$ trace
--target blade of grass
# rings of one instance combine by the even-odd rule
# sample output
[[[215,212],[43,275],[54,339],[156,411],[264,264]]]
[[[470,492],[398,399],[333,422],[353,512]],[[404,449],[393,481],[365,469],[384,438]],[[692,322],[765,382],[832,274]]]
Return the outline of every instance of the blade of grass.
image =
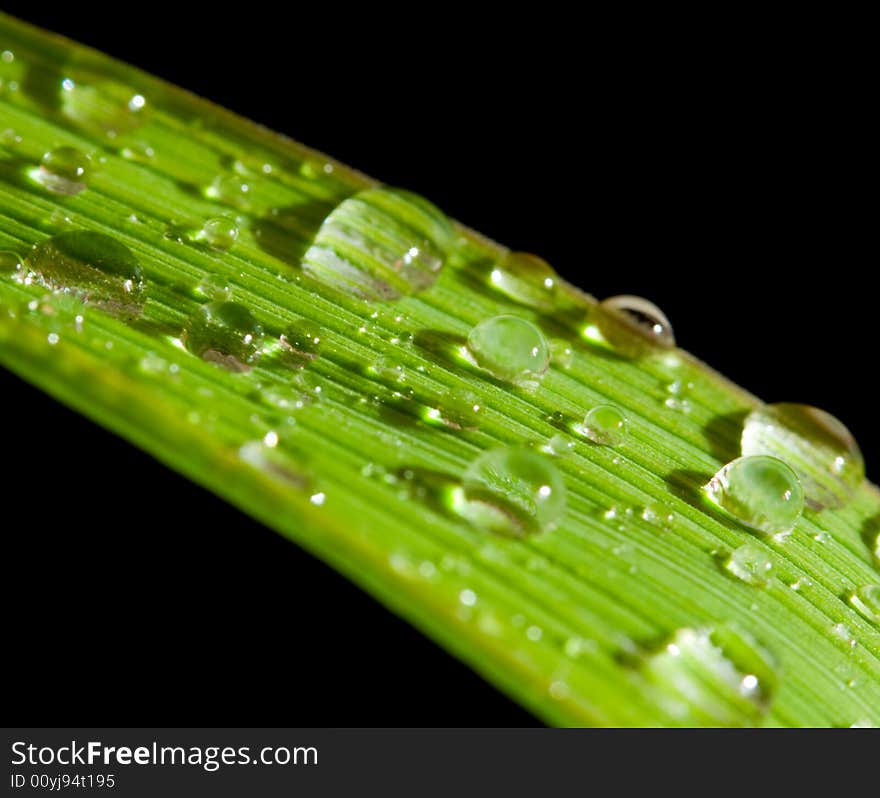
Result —
[[[567,285],[554,313],[535,313],[492,289],[488,271],[506,250],[459,225],[449,263],[432,289],[394,302],[368,302],[331,292],[302,274],[298,262],[329,211],[374,181],[303,147],[98,53],[0,16],[0,143],[0,248],[24,254],[36,243],[67,229],[103,232],[129,247],[144,268],[147,302],[142,316],[133,323],[7,275],[0,279],[0,363],[321,556],[546,720],[557,724],[652,725],[761,722],[772,725],[841,725],[880,720],[880,634],[847,600],[855,589],[878,581],[871,550],[880,517],[878,491],[866,483],[845,508],[805,514],[786,542],[760,539],[702,502],[699,489],[722,464],[738,455],[741,417],[759,402],[680,350],[637,361],[619,359],[580,334],[594,301]],[[450,509],[445,493],[480,451],[503,444],[543,444],[597,403],[619,405],[630,422],[626,443],[610,449],[579,440],[570,456],[554,461],[566,480],[569,507],[557,531],[518,540],[495,537],[463,523]],[[207,279],[227,287],[274,339],[295,320],[321,332],[320,354],[281,371],[266,357],[247,373],[233,373],[192,356],[178,345],[182,330],[204,300],[196,287]],[[663,643],[682,629],[716,628],[724,623],[746,630],[778,659],[779,691],[758,719],[740,711],[737,699],[721,694],[712,674],[688,674],[682,697],[680,664],[665,661]],[[529,318],[574,349],[571,366],[554,365],[535,393],[498,383],[460,359],[455,351],[474,324],[503,312]],[[91,153],[96,167],[86,191],[65,198],[48,192],[31,177],[45,151],[63,145]],[[765,552],[776,566],[769,587],[760,589],[732,580],[719,564],[730,551],[748,540]],[[455,429],[431,421],[450,393],[473,392],[484,407],[476,429]],[[241,217],[241,236],[229,252],[220,255],[187,234],[221,213]],[[667,407],[668,384],[688,384],[688,413]],[[134,112],[119,107],[137,97]],[[657,525],[657,513],[674,519]]]

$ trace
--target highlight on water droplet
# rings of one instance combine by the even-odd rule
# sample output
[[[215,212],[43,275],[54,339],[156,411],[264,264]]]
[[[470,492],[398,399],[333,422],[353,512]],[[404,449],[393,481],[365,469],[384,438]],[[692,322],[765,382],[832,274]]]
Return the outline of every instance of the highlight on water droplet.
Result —
[[[302,260],[303,272],[340,292],[370,300],[392,300],[427,289],[436,281],[454,242],[453,228],[446,216],[429,202],[411,193],[385,187],[379,187],[362,191],[343,201],[326,217]]]
[[[45,288],[78,296],[82,301],[114,314],[133,317],[141,313],[144,301],[144,280],[139,262],[131,251],[117,240],[101,233],[86,231],[75,231],[58,234],[35,245],[27,257],[26,268]]]
[[[710,499],[745,525],[757,531],[772,535],[788,532],[795,525],[803,510],[803,492],[796,474],[787,464],[774,457],[759,455],[738,458],[721,468],[704,488]]]
[[[467,341],[467,351],[474,363],[500,380],[524,386],[535,385],[548,370],[550,354],[549,346],[540,329],[528,320],[512,315],[501,315],[483,321],[470,330]]]
[[[663,350],[675,347],[675,340],[671,324],[663,312],[653,303],[646,299],[631,295],[620,295],[606,299],[600,303],[597,309],[596,321],[603,338],[618,352],[628,358],[638,357],[658,349]]]
[[[535,255],[522,252],[507,252],[498,263],[494,265],[490,273],[490,281],[493,287],[508,297],[526,306],[550,312],[555,306],[558,278],[551,266],[543,259]]]
[[[773,567],[772,559],[757,545],[750,543],[746,543],[735,549],[729,556],[724,564],[725,569],[739,580],[754,586],[765,587],[770,583]]]
[[[817,408],[801,404],[781,403],[758,406],[747,416],[742,433],[741,446],[743,455],[771,455],[784,461],[797,473],[803,486],[807,505],[813,509],[842,506],[849,500],[857,487],[863,482],[865,474],[864,461],[857,443],[847,428],[833,416]]]
[[[694,726],[741,727],[757,725],[768,712],[779,686],[778,664],[775,658],[748,633],[732,624],[720,624],[714,627],[698,628],[682,628],[676,631],[664,646],[642,662],[642,674],[657,688],[659,701],[673,717],[677,725]]]
[[[206,361],[218,364],[234,372],[248,371],[259,357],[262,340],[262,329],[248,309],[236,302],[222,301],[209,303],[200,307],[187,322],[181,334],[181,339],[187,350]]]
[[[223,252],[229,251],[237,241],[239,234],[239,229],[235,219],[220,216],[207,220],[195,236],[196,240],[205,242],[209,246],[218,251]]]
[[[51,192],[63,196],[74,196],[85,190],[91,175],[92,163],[89,155],[73,147],[67,146],[60,146],[49,151],[44,155],[40,166],[28,172],[33,180]]]
[[[625,440],[628,429],[627,419],[620,409],[612,405],[598,405],[589,410],[586,414],[582,425],[578,430],[593,442],[600,445],[611,446],[618,446]]]
[[[851,605],[861,614],[867,619],[875,624],[880,624],[880,585],[865,585],[853,592],[850,596],[849,600]]]
[[[453,492],[452,501],[455,512],[478,527],[507,536],[518,537],[551,530],[556,527],[564,514],[566,503],[566,489],[561,474],[546,457],[531,449],[523,447],[504,447],[484,452],[474,460],[465,472],[461,488]]]

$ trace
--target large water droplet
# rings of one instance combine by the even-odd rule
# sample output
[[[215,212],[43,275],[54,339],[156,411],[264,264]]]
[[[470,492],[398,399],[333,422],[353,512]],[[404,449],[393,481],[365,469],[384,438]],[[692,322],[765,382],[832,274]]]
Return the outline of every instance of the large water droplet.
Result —
[[[508,536],[519,536],[551,530],[558,524],[565,510],[566,492],[561,474],[548,459],[531,449],[520,447],[511,447],[491,450],[483,453],[468,467],[463,478],[462,489],[454,498],[455,511],[477,526]]]
[[[490,279],[493,286],[508,297],[524,305],[542,310],[552,310],[556,304],[557,275],[547,262],[535,255],[521,252],[508,252],[493,268],[490,274]]]
[[[306,273],[341,292],[372,300],[391,300],[423,290],[433,285],[446,259],[453,240],[453,228],[442,212],[425,200],[408,192],[381,187],[363,191],[343,201],[325,219],[303,259],[302,266]]]
[[[126,246],[104,234],[87,231],[76,231],[59,234],[36,244],[26,259],[26,265],[38,278],[41,284],[49,289],[74,294],[84,301],[116,314],[134,316],[142,312],[144,288],[142,270],[135,256]]]
[[[197,240],[203,241],[217,251],[224,252],[230,250],[238,239],[239,230],[235,220],[225,217],[216,217],[206,221],[196,236]]]
[[[628,428],[626,417],[620,409],[611,405],[598,405],[587,412],[580,431],[593,442],[600,445],[617,446],[625,440]]]
[[[259,357],[262,334],[262,329],[248,309],[236,302],[213,302],[203,306],[188,320],[181,337],[184,344],[189,351],[207,361],[219,364],[230,370],[239,372],[248,370]]]
[[[749,414],[744,425],[741,445],[743,455],[771,455],[783,460],[798,474],[804,489],[807,505],[815,509],[840,506],[846,502],[864,479],[864,461],[856,441],[844,425],[831,415],[817,408],[798,404],[780,403],[758,407]]]
[[[61,82],[60,107],[63,114],[78,126],[90,132],[100,134],[110,138],[132,131],[142,123],[145,113],[146,101],[144,96],[125,84],[96,75],[83,73],[74,78],[66,78]]]
[[[731,625],[722,624],[714,628],[700,629],[683,628],[678,630],[663,648],[643,663],[643,674],[665,694],[666,704],[681,725],[721,726],[730,727],[756,725],[766,713],[778,688],[778,666],[773,656],[757,643],[751,635]]]
[[[880,624],[880,586],[876,585],[865,585],[856,590],[850,597],[850,602],[854,608],[858,610],[864,617],[876,624]]]
[[[724,466],[706,486],[706,492],[711,499],[745,525],[768,534],[779,534],[789,531],[797,521],[803,509],[803,492],[797,476],[791,468],[782,461],[770,456],[752,456],[739,458]]]
[[[609,298],[601,302],[598,308],[597,323],[604,338],[616,351],[627,357],[637,357],[655,349],[668,349],[675,346],[675,340],[671,324],[663,312],[654,304],[647,299],[630,295],[621,295]]]
[[[763,587],[769,584],[773,567],[772,561],[766,553],[756,545],[748,543],[740,546],[731,553],[725,563],[725,569],[738,579],[748,584],[756,586]]]
[[[468,335],[468,350],[476,364],[501,380],[521,385],[537,382],[548,369],[550,353],[548,344],[539,328],[527,320],[513,315],[500,315],[486,320],[475,326]]]
[[[30,172],[33,179],[49,191],[64,196],[73,196],[80,193],[86,189],[91,173],[91,158],[85,153],[73,147],[63,146],[47,152],[44,156],[40,167]]]

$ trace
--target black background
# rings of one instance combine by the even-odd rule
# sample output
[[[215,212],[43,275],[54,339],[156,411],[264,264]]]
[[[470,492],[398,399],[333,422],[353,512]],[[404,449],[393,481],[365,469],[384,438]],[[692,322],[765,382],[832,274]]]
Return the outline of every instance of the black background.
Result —
[[[669,314],[680,344],[768,401],[796,401],[822,406],[846,422],[861,443],[870,467],[880,445],[875,427],[876,255],[873,148],[868,148],[870,101],[859,42],[825,24],[806,30],[795,20],[713,21],[660,19],[593,20],[563,16],[497,17],[483,24],[472,14],[437,8],[366,22],[335,6],[313,16],[272,4],[167,11],[155,5],[44,8],[7,2],[5,10],[117,56],[306,143],[385,181],[424,194],[451,215],[513,248],[539,253],[570,279],[598,297],[630,292],[650,297]],[[8,442],[5,487],[28,510],[24,518],[3,522],[4,578],[16,594],[6,648],[12,671],[11,722],[381,725],[525,725],[536,721],[310,556],[3,372],[3,412],[27,419],[26,437]],[[319,594],[323,613],[309,615]]]

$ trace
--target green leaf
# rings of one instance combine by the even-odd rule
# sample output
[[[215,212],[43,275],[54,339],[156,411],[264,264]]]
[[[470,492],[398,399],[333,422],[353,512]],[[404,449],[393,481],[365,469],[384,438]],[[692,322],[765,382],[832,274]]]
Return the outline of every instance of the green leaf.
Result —
[[[823,488],[787,535],[762,534],[772,502],[748,519],[741,492],[710,503],[703,488],[722,466],[740,456],[744,419],[760,402],[672,344],[661,317],[662,339],[560,280],[540,260],[512,252],[447,219],[428,202],[383,186],[313,151],[106,57],[2,15],[0,32],[0,363],[322,557],[548,722],[569,725],[863,725],[880,723],[880,652],[876,600],[880,496],[872,485],[818,473],[840,436],[792,449],[793,431],[769,440],[777,457],[793,451],[791,468],[773,474]],[[744,482],[716,479],[713,490],[750,491],[754,469]],[[768,446],[765,426],[749,445]]]

